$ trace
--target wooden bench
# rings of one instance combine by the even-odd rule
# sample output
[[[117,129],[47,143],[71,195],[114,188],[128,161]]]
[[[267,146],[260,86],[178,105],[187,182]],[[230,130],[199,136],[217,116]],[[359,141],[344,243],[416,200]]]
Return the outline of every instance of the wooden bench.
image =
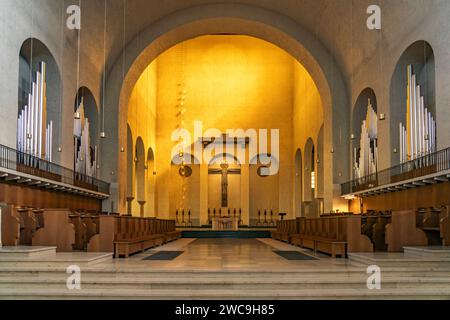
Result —
[[[392,222],[386,225],[386,242],[389,252],[403,252],[403,247],[408,246],[428,246],[428,241],[425,232],[417,227],[416,212],[412,210],[407,211],[398,211],[392,213]]]
[[[330,254],[334,259],[338,256],[345,258],[347,254],[347,242],[338,240],[337,239],[323,238],[311,236],[304,236],[297,234],[292,236],[292,244],[297,245],[303,248],[307,248],[313,250],[315,254],[319,252]]]
[[[271,231],[271,236],[273,239],[289,243],[291,240],[291,235],[294,234],[298,233],[297,228],[297,220],[284,220],[280,221],[277,221],[277,230],[275,230]]]
[[[326,217],[312,219],[308,218],[297,218],[297,226],[298,234],[291,234],[291,244],[310,249],[316,252],[321,252],[331,254],[334,259],[337,256],[346,257],[347,252],[373,252],[373,246],[370,240],[367,236],[361,234],[361,227],[362,221],[361,216],[330,216]]]
[[[145,251],[151,248],[162,245],[170,241],[173,241],[177,239],[181,236],[181,232],[177,231],[175,221],[169,220],[164,220],[153,218],[120,217],[117,221],[115,235],[115,239],[113,243],[114,247],[114,253],[116,258],[123,256],[127,258],[132,254]]]

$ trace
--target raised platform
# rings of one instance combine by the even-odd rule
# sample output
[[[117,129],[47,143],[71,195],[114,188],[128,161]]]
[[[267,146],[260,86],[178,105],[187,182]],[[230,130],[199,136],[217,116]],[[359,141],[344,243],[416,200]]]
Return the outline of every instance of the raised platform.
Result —
[[[21,246],[17,247],[0,247],[0,267],[8,267],[32,265],[41,265],[64,266],[66,267],[70,265],[89,266],[104,262],[112,261],[113,253],[87,253],[81,252],[59,253],[56,252],[56,247],[32,247]]]
[[[428,247],[406,247],[404,248],[405,256],[412,257],[423,257],[428,258],[445,259],[449,259],[450,261],[450,247],[436,246],[432,246]]]
[[[217,239],[249,239],[266,238],[270,238],[270,231],[264,230],[251,230],[229,231],[224,231],[202,230],[183,230],[182,233],[182,238]]]
[[[51,257],[56,255],[56,247],[42,247],[20,246],[13,247],[0,247],[0,261],[4,261],[5,259],[28,258],[46,258]]]
[[[370,265],[376,265],[380,267],[407,267],[412,265],[416,266],[429,267],[450,267],[450,258],[445,258],[433,256],[427,256],[409,255],[402,253],[374,252],[376,253],[349,253],[348,256],[349,260],[354,263],[358,263],[369,266]]]

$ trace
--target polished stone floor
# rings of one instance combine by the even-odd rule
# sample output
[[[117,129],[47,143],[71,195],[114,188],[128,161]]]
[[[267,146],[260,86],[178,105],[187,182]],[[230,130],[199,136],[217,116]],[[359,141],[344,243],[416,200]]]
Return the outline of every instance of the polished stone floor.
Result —
[[[304,253],[308,255],[314,255],[311,251],[305,250],[270,239],[181,239],[175,242],[159,248],[155,250],[150,250],[143,254],[135,255],[128,259],[117,259],[112,262],[112,267],[118,270],[131,268],[135,269],[148,268],[164,270],[215,270],[219,271],[234,270],[250,271],[255,270],[264,271],[297,270],[300,268],[312,269],[321,268],[333,268],[340,267],[345,268],[349,266],[350,262],[345,259],[334,259],[325,255],[317,255],[318,260],[308,261],[292,261],[284,259],[275,253],[274,250],[297,251]],[[170,261],[144,261],[143,259],[157,251],[183,251],[183,254],[174,260]],[[111,263],[110,262],[98,265],[98,267],[109,267]]]

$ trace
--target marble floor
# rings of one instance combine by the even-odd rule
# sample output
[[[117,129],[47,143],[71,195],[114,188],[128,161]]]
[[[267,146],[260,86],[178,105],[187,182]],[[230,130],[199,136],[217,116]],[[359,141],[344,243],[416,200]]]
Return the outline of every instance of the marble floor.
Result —
[[[132,256],[128,259],[116,259],[111,262],[104,263],[97,266],[103,268],[110,266],[117,270],[132,268],[131,269],[149,268],[153,269],[174,270],[224,271],[228,270],[233,271],[268,271],[297,270],[300,268],[312,269],[323,268],[333,268],[340,267],[345,268],[351,265],[349,261],[345,259],[333,259],[328,256],[319,254],[315,256],[318,260],[304,261],[293,261],[287,260],[277,255],[273,250],[298,251],[310,255],[314,255],[311,251],[303,249],[270,239],[180,239],[180,240],[153,250],[150,250],[145,253]],[[183,254],[174,260],[170,261],[144,261],[143,259],[158,251],[173,251],[183,251]]]

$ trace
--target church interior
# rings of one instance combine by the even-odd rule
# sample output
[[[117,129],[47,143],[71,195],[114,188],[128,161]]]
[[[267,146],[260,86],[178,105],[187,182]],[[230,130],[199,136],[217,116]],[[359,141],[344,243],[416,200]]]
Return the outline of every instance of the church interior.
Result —
[[[323,0],[289,1],[143,0],[4,0],[0,2],[0,97],[0,299],[450,299],[450,122],[450,37],[450,3],[437,0],[381,1]]]

